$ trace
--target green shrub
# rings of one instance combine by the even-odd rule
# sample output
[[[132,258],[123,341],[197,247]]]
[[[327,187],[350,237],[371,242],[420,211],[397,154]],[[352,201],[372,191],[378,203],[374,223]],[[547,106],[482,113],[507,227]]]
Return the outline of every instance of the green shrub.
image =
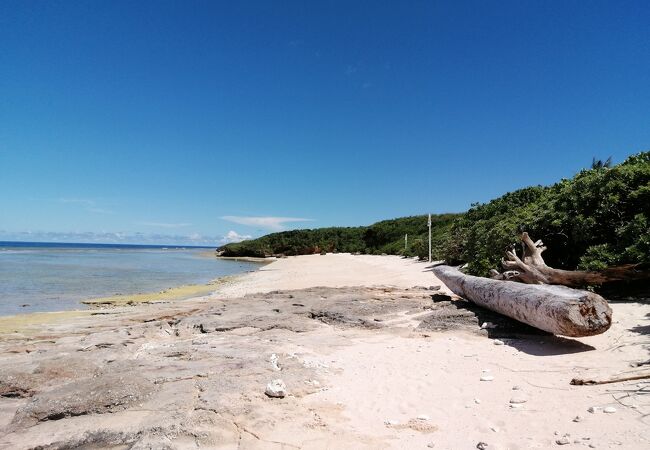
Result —
[[[626,263],[650,263],[650,235],[648,219],[650,215],[650,151],[632,156],[617,166],[583,170],[569,180],[563,180],[549,187],[538,186],[521,189],[484,204],[476,204],[464,215],[454,222],[444,252],[445,258],[452,262],[469,262],[469,272],[479,275],[487,275],[489,269],[499,267],[500,260],[506,250],[518,244],[520,232],[527,231],[533,239],[542,239],[548,248],[544,256],[547,264],[558,268],[595,270]]]

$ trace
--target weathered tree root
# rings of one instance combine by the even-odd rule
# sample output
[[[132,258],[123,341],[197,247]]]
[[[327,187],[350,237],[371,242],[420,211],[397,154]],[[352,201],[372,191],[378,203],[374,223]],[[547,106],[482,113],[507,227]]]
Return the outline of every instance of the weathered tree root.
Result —
[[[547,249],[541,240],[534,242],[525,231],[521,236],[523,251],[522,258],[519,258],[514,250],[506,252],[507,259],[502,259],[502,264],[506,271],[502,273],[492,269],[491,273],[492,279],[516,281],[528,284],[546,284],[561,285],[573,287],[581,287],[591,285],[600,285],[604,283],[613,281],[646,279],[650,277],[650,271],[639,270],[639,264],[631,264],[609,268],[599,271],[573,271],[558,269],[547,266],[541,254]]]

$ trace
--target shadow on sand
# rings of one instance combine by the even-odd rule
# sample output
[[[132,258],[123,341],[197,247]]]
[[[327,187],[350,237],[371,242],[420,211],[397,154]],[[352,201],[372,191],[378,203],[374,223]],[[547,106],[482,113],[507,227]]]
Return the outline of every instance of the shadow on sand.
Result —
[[[556,336],[505,316],[481,307],[465,300],[458,300],[450,302],[457,308],[467,310],[472,312],[478,320],[479,326],[485,323],[494,325],[483,329],[490,339],[502,339],[505,344],[515,348],[527,354],[538,356],[548,356],[577,353],[594,350],[594,347],[573,339]]]

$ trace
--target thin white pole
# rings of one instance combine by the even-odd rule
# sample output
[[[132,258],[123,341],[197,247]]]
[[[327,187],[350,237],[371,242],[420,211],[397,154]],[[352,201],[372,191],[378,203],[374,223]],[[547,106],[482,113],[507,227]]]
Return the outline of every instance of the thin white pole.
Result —
[[[429,214],[428,217],[428,228],[429,236],[428,234],[429,240],[429,263],[433,262],[432,261],[431,234],[432,221],[431,220],[431,214]]]
[[[405,234],[405,251],[407,250],[408,244],[408,234]]]

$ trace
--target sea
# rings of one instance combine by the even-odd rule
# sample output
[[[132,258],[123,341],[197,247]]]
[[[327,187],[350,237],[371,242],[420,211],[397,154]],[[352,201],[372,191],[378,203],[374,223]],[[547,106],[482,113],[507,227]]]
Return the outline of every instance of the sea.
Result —
[[[214,255],[214,248],[140,245],[51,243],[27,242],[0,242],[0,315],[10,315],[22,313],[85,309],[85,305],[79,302],[87,299],[114,295],[153,292],[180,285],[205,283],[219,277],[253,271],[260,267],[258,263],[217,259]]]

